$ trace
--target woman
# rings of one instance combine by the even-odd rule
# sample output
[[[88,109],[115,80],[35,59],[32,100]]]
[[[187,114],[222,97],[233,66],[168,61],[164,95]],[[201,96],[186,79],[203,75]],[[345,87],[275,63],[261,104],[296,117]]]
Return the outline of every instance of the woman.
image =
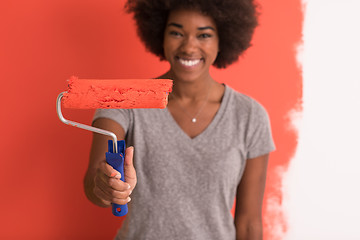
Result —
[[[213,79],[209,72],[210,65],[223,69],[238,59],[239,55],[249,47],[252,34],[257,23],[255,7],[252,0],[217,1],[165,0],[158,1],[146,0],[128,0],[127,10],[134,13],[140,37],[149,50],[170,64],[170,70],[158,78],[173,78],[174,86],[166,109],[97,110],[92,125],[115,132],[119,139],[126,139],[127,145],[134,146],[126,149],[125,170],[125,183],[120,180],[119,173],[106,164],[104,154],[107,149],[105,136],[94,135],[89,166],[84,182],[86,194],[91,201],[99,206],[108,207],[112,202],[120,204],[129,203],[129,212],[116,239],[262,239],[262,203],[265,184],[268,155],[274,148],[268,118],[265,110],[254,100]],[[230,213],[236,196],[235,220]]]

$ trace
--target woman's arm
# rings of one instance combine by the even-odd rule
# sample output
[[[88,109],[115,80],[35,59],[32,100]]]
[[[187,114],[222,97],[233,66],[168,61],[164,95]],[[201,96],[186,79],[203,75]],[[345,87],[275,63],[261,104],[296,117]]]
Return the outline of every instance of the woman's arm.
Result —
[[[266,180],[266,175],[268,159],[268,154],[262,156],[247,160],[246,167],[241,181],[237,189],[236,206],[235,215],[236,237],[237,240],[263,240],[262,231],[262,208],[264,192]]]
[[[136,173],[133,164],[133,148],[131,147],[126,149],[125,156],[124,173],[126,182],[120,181],[120,173],[106,163],[105,154],[108,150],[108,141],[112,138],[101,134],[94,133],[93,138],[90,155],[89,165],[84,180],[84,187],[85,193],[88,199],[95,204],[102,207],[107,207],[111,205],[111,203],[116,203],[122,205],[130,201],[129,196],[136,184]],[[118,139],[120,140],[125,138],[125,131],[119,124],[112,120],[104,118],[98,118],[93,124],[93,126],[110,131],[116,134]]]

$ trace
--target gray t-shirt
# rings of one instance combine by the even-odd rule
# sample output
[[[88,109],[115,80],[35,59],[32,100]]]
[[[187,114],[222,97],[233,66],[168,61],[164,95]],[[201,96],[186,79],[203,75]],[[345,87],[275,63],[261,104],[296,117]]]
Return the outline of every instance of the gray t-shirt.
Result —
[[[225,92],[219,109],[209,126],[199,135],[191,139],[177,124],[167,109],[102,109],[96,111],[94,119],[101,118],[109,118],[119,123],[126,132],[126,139],[127,146],[135,146],[134,163],[137,173],[138,183],[131,196],[132,200],[129,204],[129,211],[116,239],[127,240],[182,240],[186,239],[205,240],[235,240],[235,227],[233,218],[231,214],[237,187],[241,179],[247,159],[252,158],[266,154],[274,150],[268,116],[264,108],[251,98],[235,91],[226,85]]]

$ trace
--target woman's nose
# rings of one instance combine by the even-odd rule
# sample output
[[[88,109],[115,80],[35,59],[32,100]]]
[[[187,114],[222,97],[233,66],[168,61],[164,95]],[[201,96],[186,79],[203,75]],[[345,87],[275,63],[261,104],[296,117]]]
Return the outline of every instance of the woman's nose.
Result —
[[[188,36],[190,37],[186,37],[183,42],[181,48],[182,51],[186,53],[191,53],[195,51],[197,46],[196,39],[194,37]]]

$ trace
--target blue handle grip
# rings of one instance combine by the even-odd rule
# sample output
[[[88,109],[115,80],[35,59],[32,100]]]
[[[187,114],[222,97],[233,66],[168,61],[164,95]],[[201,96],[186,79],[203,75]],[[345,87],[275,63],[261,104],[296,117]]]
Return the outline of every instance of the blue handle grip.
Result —
[[[124,175],[124,167],[125,147],[125,141],[123,140],[117,142],[118,148],[118,153],[114,153],[113,148],[113,141],[109,139],[108,144],[108,152],[106,152],[106,162],[110,165],[121,174],[121,180],[125,182]],[[128,212],[128,208],[127,204],[123,205],[116,204],[112,203],[112,211],[113,215],[118,216],[123,216],[127,214]]]

